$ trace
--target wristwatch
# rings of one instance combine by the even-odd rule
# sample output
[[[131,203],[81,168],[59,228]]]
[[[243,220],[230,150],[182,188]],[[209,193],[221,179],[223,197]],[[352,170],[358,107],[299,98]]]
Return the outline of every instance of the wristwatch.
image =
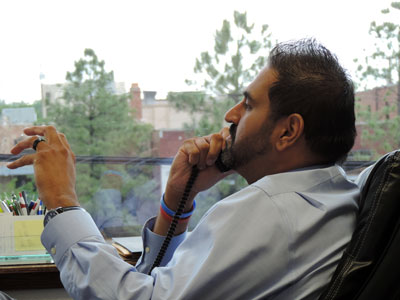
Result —
[[[58,215],[64,212],[74,210],[79,210],[86,211],[85,209],[79,206],[72,206],[68,207],[58,207],[54,209],[49,210],[46,214],[43,222],[44,224],[44,226],[53,218]]]

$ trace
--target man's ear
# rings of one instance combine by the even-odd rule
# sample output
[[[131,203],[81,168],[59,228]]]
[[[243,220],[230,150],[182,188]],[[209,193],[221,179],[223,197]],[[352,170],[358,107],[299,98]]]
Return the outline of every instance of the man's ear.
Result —
[[[299,114],[295,113],[280,119],[277,123],[276,129],[278,129],[278,137],[275,144],[277,150],[282,151],[294,145],[299,139],[303,135],[304,129],[304,122],[303,117]]]

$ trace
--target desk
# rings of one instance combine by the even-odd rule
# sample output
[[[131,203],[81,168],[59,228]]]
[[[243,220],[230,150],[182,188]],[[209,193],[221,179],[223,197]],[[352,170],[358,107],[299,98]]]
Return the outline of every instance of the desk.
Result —
[[[58,288],[62,287],[62,285],[59,276],[59,271],[53,263],[46,263],[42,264],[10,265],[4,265],[0,266],[0,290],[8,290],[48,288]]]
[[[0,256],[0,290],[42,289],[63,288],[60,278],[59,272],[52,260],[51,256],[43,252],[42,254],[25,255],[7,256]],[[112,236],[127,236],[136,241],[136,242],[140,247],[130,250],[135,253],[123,256],[120,254],[122,259],[130,264],[135,265],[141,254],[142,250],[142,244],[140,234],[141,227],[137,226],[131,226],[129,227],[118,227],[109,229],[109,231],[103,234],[106,241],[111,244],[113,243]]]
[[[54,263],[37,263],[35,264],[30,264],[0,265],[0,290],[10,290],[33,289],[63,288],[60,278],[59,272]],[[135,265],[141,253],[132,253],[132,255],[128,257],[121,257],[127,262],[133,265]]]

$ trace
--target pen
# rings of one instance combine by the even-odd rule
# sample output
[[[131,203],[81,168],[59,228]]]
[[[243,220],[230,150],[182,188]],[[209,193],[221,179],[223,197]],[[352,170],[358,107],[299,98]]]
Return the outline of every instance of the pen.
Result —
[[[12,200],[11,198],[12,205],[14,209],[14,211],[16,214],[17,215],[22,215],[21,208],[18,200],[17,199],[15,194],[13,192],[12,196]]]
[[[39,207],[39,199],[36,200],[31,202],[34,202],[34,204],[30,212],[30,215],[37,215],[37,214]]]
[[[10,200],[6,198],[6,200],[4,200],[6,203],[9,209],[13,214],[14,216],[15,214],[14,209],[12,204]]]
[[[31,200],[28,206],[28,215],[32,215],[32,210],[35,204],[35,201],[32,200],[32,202]]]
[[[0,202],[1,208],[3,211],[4,212],[11,212],[10,208],[8,206],[4,200],[1,200]]]
[[[22,195],[22,193],[19,193],[19,202],[21,209],[22,216],[23,215],[28,215],[26,204],[26,203]]]
[[[25,191],[22,191],[21,193],[26,205],[27,213],[28,216],[29,214],[29,208],[30,200],[29,200]]]
[[[42,215],[43,213],[43,207],[42,206],[43,204],[41,200],[40,201],[39,207],[37,213],[38,215]]]
[[[21,192],[22,196],[27,204],[29,203],[27,203],[28,201],[27,196],[25,191],[23,191]]]

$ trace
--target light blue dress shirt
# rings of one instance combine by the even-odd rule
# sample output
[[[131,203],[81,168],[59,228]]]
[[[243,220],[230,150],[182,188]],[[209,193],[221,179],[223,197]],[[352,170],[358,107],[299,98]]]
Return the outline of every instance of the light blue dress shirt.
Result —
[[[150,231],[155,219],[148,221],[143,231],[144,252],[136,267],[124,262],[113,247],[105,242],[89,215],[79,210],[66,212],[50,220],[42,235],[42,242],[53,258],[60,271],[62,281],[67,291],[76,299],[266,299],[316,299],[330,279],[355,227],[359,190],[355,184],[347,180],[344,172],[338,165],[329,167],[299,170],[264,177],[246,188],[220,201],[209,210],[190,234],[185,233],[174,238],[162,263],[162,267],[155,268],[150,276],[146,274],[157,254],[163,238]]]

